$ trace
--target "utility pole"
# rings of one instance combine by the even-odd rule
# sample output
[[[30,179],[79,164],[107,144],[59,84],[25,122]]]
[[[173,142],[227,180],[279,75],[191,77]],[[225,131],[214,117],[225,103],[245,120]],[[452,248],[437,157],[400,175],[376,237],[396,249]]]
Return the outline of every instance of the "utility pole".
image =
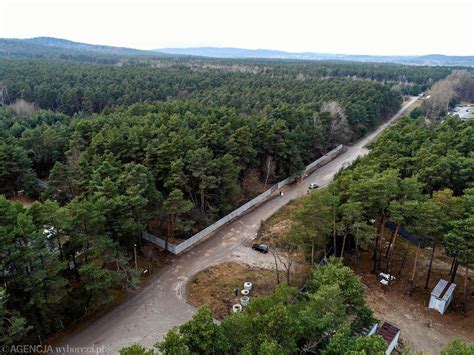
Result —
[[[135,269],[138,269],[137,260],[137,253],[136,249],[137,245],[135,242],[134,247],[134,257],[135,265]]]

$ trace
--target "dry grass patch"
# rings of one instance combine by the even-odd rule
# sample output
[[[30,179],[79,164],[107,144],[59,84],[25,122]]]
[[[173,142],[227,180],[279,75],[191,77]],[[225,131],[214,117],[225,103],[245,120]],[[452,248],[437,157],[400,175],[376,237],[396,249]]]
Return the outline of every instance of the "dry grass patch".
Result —
[[[33,204],[36,200],[27,196],[23,195],[21,196],[13,196],[9,198],[8,198],[11,202],[15,202],[21,204],[23,207],[28,208]]]
[[[197,274],[187,285],[187,298],[190,303],[195,306],[207,305],[212,311],[215,318],[221,319],[230,313],[233,304],[238,303],[240,296],[236,298],[233,292],[234,288],[243,289],[244,282],[248,281],[252,282],[253,287],[250,295],[251,299],[255,297],[271,294],[274,290],[276,285],[276,275],[274,271],[265,269],[255,268],[245,265],[233,263],[224,263],[209,268]]]
[[[302,204],[302,199],[297,199],[290,202],[282,208],[267,220],[262,225],[259,230],[256,242],[271,245],[275,245],[279,239],[284,237],[290,230],[293,222],[292,217],[292,213],[296,210],[300,208]]]

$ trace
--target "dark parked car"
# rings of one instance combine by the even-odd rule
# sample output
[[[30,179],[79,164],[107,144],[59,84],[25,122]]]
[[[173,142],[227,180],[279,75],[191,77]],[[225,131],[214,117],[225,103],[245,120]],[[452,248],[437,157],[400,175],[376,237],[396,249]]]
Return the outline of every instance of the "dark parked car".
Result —
[[[252,249],[266,254],[269,250],[268,246],[263,244],[253,244],[252,247]]]

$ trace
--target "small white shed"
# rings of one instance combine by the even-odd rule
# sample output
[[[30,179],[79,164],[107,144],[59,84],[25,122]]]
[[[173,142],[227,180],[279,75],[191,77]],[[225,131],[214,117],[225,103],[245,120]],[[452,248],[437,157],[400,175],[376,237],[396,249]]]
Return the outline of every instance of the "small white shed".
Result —
[[[437,310],[440,314],[444,314],[444,313],[448,307],[452,300],[454,295],[454,291],[456,287],[456,284],[447,281],[441,278],[438,283],[431,293],[429,303],[429,308]]]
[[[387,345],[386,355],[390,355],[397,345],[400,337],[400,332],[401,334],[400,328],[391,324],[387,322],[384,322],[382,326],[377,330],[376,334],[381,336],[385,341]]]

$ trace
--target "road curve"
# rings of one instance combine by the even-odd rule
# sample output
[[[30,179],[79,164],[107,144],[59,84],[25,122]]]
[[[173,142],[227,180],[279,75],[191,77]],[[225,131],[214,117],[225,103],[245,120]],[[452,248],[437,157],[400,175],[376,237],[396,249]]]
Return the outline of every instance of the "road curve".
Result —
[[[314,182],[324,186],[331,182],[334,176],[343,166],[347,166],[358,157],[368,153],[366,145],[370,142],[394,121],[403,114],[406,109],[416,101],[419,97],[412,97],[396,115],[359,141],[348,148],[348,150],[326,165],[315,171],[301,183],[287,187],[283,197],[278,197],[271,199],[244,216],[224,226],[211,238],[196,246],[169,265],[163,269],[155,279],[139,293],[124,302],[79,332],[63,340],[59,347],[93,347],[102,348],[106,354],[117,354],[122,347],[137,343],[150,347],[164,336],[169,329],[190,319],[195,309],[184,300],[184,287],[187,281],[198,272],[210,266],[224,261],[236,250],[240,248],[255,236],[261,221],[269,217],[290,201],[306,193],[308,184]],[[64,353],[68,351],[58,351]]]

